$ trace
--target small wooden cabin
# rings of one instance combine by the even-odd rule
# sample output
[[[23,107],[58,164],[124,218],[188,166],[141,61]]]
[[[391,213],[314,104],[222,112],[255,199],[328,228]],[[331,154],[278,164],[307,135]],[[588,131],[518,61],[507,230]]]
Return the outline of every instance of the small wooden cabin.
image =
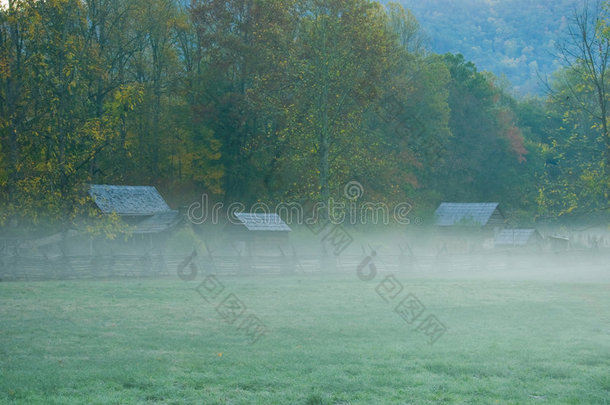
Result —
[[[497,203],[456,203],[442,202],[435,212],[435,219],[441,242],[439,252],[456,253],[464,253],[478,250],[483,247],[493,247],[494,237],[505,227],[505,218]]]
[[[291,231],[290,227],[276,214],[248,213],[235,213],[235,220],[231,228],[231,237],[239,245],[243,246],[239,254],[251,256],[257,255],[268,256],[273,256],[290,255],[289,235]]]
[[[128,232],[131,236],[129,248],[139,247],[150,249],[161,247],[166,238],[169,231],[182,221],[178,211],[170,208],[154,186],[130,186],[108,185],[90,185],[89,193],[96,207],[104,214],[117,214],[128,226]]]

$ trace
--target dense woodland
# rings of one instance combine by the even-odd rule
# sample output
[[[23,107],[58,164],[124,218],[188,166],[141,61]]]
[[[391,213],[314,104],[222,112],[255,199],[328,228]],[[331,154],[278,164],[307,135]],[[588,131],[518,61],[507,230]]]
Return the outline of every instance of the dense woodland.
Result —
[[[3,224],[31,224],[51,219],[68,225],[89,211],[85,184],[155,184],[176,206],[205,191],[222,202],[293,201],[343,196],[343,186],[352,179],[364,185],[366,200],[387,202],[410,201],[419,212],[431,212],[439,201],[499,201],[515,222],[557,218],[607,209],[610,159],[606,74],[610,35],[605,4],[575,11],[565,25],[565,41],[558,46],[563,65],[549,84],[548,97],[515,99],[504,81],[478,68],[459,54],[434,54],[413,14],[399,5],[360,0],[196,0],[188,4],[175,0],[10,0],[0,13],[0,199]]]

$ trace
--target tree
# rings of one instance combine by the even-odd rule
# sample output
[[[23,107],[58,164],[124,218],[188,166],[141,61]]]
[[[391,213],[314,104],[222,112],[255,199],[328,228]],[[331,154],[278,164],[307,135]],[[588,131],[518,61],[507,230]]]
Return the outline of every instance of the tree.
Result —
[[[118,142],[113,144],[102,161],[98,156],[91,161],[90,168],[92,179],[97,182],[104,176],[119,179],[129,170],[129,152],[127,146],[127,116],[140,101],[142,88],[136,83],[130,82],[129,68],[137,49],[138,35],[133,34],[137,15],[137,3],[123,0],[86,0],[83,5],[86,15],[87,29],[83,34],[87,46],[91,51],[91,60],[87,78],[94,116],[100,120],[107,113],[106,108],[111,107],[115,109],[113,113],[117,119],[119,135]]]
[[[390,29],[396,34],[398,43],[406,51],[411,54],[420,54],[425,53],[426,47],[428,40],[423,32],[419,23],[416,18],[410,10],[406,10],[398,3],[389,2],[387,6],[388,22]]]
[[[84,185],[92,180],[91,164],[113,147],[116,142],[118,131],[118,110],[110,102],[119,99],[117,92],[112,92],[104,99],[100,112],[96,97],[97,81],[91,79],[98,75],[97,57],[99,49],[93,41],[89,41],[87,12],[83,3],[75,0],[55,0],[43,2],[21,2],[11,10],[16,21],[20,21],[20,50],[23,63],[14,66],[11,75],[18,75],[20,84],[19,123],[15,122],[10,131],[14,136],[18,153],[17,162],[8,160],[15,180],[1,190],[10,193],[9,203],[4,212],[7,216],[20,217],[23,224],[40,222],[44,219],[61,223],[65,229],[88,208]],[[12,116],[6,108],[2,113],[2,120]],[[3,62],[12,60],[10,54],[3,54]],[[128,106],[133,104],[123,97],[122,103]]]
[[[214,132],[207,124],[204,118],[200,116],[200,104],[205,96],[208,84],[206,77],[207,58],[201,46],[201,40],[196,31],[192,19],[193,14],[186,10],[182,10],[177,16],[175,25],[176,45],[180,67],[170,89],[176,97],[171,99],[167,119],[169,133],[173,134],[168,141],[169,155],[166,163],[169,167],[168,173],[178,182],[189,182],[195,185],[204,186],[208,190],[218,195],[222,194],[224,168],[219,162],[221,158],[221,144]]]
[[[293,95],[287,107],[289,130],[292,148],[299,155],[295,162],[299,162],[308,170],[301,170],[299,183],[304,194],[315,194],[323,201],[327,201],[332,190],[349,181],[350,170],[363,162],[365,156],[376,162],[378,157],[367,152],[374,149],[377,141],[365,127],[363,119],[364,113],[374,107],[380,96],[379,86],[391,43],[387,35],[385,13],[377,4],[359,0],[325,1],[303,1],[294,52],[291,58],[292,70],[289,93]]]
[[[392,41],[388,53],[382,76],[383,80],[379,83],[381,95],[374,110],[368,114],[370,120],[368,124],[371,132],[379,131],[381,149],[373,152],[385,157],[375,166],[361,174],[361,178],[375,178],[375,182],[369,182],[367,189],[379,189],[379,198],[412,199],[419,194],[428,194],[440,162],[444,157],[451,134],[448,125],[450,111],[448,104],[450,74],[444,62],[438,55],[428,54],[424,47],[419,26],[413,15],[403,9],[399,4],[389,4],[387,10],[387,24],[388,34]],[[359,166],[367,168],[366,162]]]
[[[26,52],[25,45],[28,21],[24,10],[26,6],[25,2],[10,0],[6,8],[0,8],[0,57],[2,61],[0,68],[0,107],[1,111],[0,122],[1,145],[4,157],[0,170],[0,184],[4,192],[1,199],[8,204],[13,203],[19,176],[17,169],[20,163],[19,134],[24,126],[27,107],[25,100],[27,90],[24,84],[24,69],[28,62],[29,56]]]
[[[492,201],[501,201],[513,206],[518,205],[519,197],[512,192],[525,172],[528,151],[525,146],[525,141],[516,120],[511,99],[495,84],[494,77],[489,74],[478,72],[474,63],[465,61],[462,55],[447,54],[445,60],[451,74],[449,105],[451,109],[450,127],[452,134],[447,156],[443,161],[435,188],[443,191],[445,197],[453,200]]]
[[[589,112],[596,109],[596,91],[593,86],[584,84],[579,71],[566,68],[557,74],[557,78],[553,84],[553,94],[548,99],[546,105],[547,124],[552,130],[544,144],[546,168],[538,197],[541,215],[562,216],[595,212],[608,206],[605,187],[607,179],[604,154],[605,146],[602,134],[603,129],[595,117]],[[573,100],[577,96],[579,108],[575,108]]]
[[[600,190],[606,199],[610,199],[610,130],[609,125],[610,103],[607,74],[610,61],[610,29],[607,24],[609,20],[609,5],[596,0],[592,3],[586,2],[581,10],[575,11],[567,30],[567,37],[559,47],[560,56],[570,73],[566,75],[559,75],[556,79],[562,83],[556,83],[550,94],[556,102],[567,103],[571,109],[590,115],[594,126],[598,127],[601,140],[602,161],[600,165],[602,186]]]
[[[262,65],[260,61],[264,54],[258,33],[264,31],[264,15],[276,10],[280,16],[282,11],[273,7],[274,2],[247,0],[239,0],[225,1],[194,1],[190,11],[195,30],[197,47],[193,50],[194,54],[200,55],[203,62],[198,73],[198,80],[204,85],[192,100],[202,123],[212,130],[220,143],[220,161],[223,167],[223,184],[224,198],[229,201],[242,200],[249,197],[248,188],[249,182],[252,177],[252,143],[257,131],[256,108],[249,101],[251,88],[256,77],[261,74]]]

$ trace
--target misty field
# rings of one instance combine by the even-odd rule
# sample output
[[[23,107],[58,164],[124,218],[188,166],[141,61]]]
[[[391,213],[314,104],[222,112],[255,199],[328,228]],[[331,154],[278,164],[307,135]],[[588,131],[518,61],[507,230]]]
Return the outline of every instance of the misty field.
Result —
[[[448,330],[431,345],[427,335],[394,311],[395,304],[384,299],[378,286],[388,274],[378,274],[374,280],[362,281],[355,272],[329,275],[249,276],[220,276],[202,290],[203,274],[188,282],[175,278],[0,283],[0,403],[98,404],[430,404],[443,403],[486,404],[609,404],[610,396],[610,284],[561,280],[487,279],[463,277],[423,277],[404,274],[394,275],[404,288],[400,297],[415,297],[426,307],[421,319],[434,314]],[[229,324],[221,304],[229,295],[243,304],[241,318]],[[264,325],[264,335],[253,335],[239,323],[249,317]],[[215,290],[214,283],[222,283],[224,290]]]

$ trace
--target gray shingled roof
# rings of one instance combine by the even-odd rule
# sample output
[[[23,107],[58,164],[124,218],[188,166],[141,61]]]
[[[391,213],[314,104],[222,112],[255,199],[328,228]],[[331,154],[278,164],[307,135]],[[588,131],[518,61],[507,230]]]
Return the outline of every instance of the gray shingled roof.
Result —
[[[507,245],[522,246],[526,245],[532,236],[534,236],[537,231],[534,229],[504,229],[497,234],[494,242],[496,246],[497,245]]]
[[[276,214],[243,213],[235,213],[236,218],[250,231],[291,231],[287,224]]]
[[[462,223],[466,225],[469,224],[477,224],[482,226],[486,225],[492,215],[498,206],[498,203],[441,203],[435,212],[436,221],[438,226],[451,226]]]
[[[91,185],[89,191],[91,197],[102,212],[106,214],[115,213],[122,215],[152,215],[157,213],[170,211],[169,207],[154,186],[127,186],[105,185]]]

